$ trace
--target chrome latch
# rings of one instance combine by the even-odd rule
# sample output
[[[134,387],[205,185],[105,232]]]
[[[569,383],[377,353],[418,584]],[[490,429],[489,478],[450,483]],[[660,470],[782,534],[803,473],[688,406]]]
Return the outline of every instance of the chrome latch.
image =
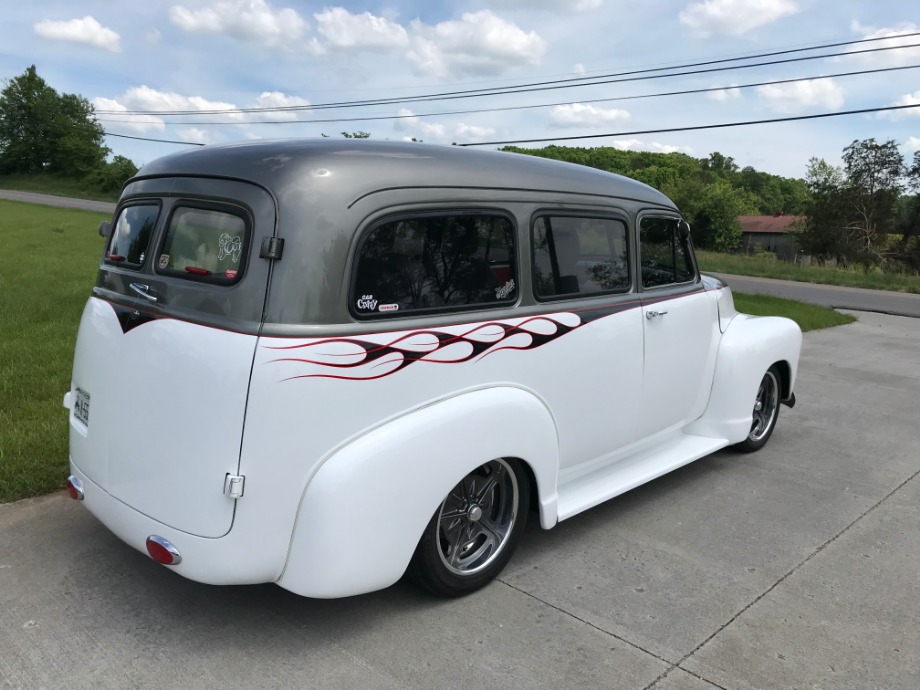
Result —
[[[235,475],[227,474],[225,478],[224,490],[224,494],[235,500],[240,498],[243,496],[244,490],[245,477],[240,475]]]

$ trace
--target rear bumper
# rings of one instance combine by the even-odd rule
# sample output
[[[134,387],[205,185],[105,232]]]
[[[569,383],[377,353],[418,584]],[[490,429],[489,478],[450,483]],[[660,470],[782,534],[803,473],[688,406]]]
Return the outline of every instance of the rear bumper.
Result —
[[[266,540],[246,537],[242,529],[238,533],[233,530],[221,538],[203,538],[174,529],[139,512],[110,495],[77,467],[71,458],[71,473],[82,483],[83,497],[82,504],[106,527],[127,544],[147,555],[146,539],[153,535],[166,539],[177,547],[182,554],[182,563],[166,567],[191,580],[213,585],[242,584],[254,584],[277,581],[286,557],[286,548],[280,553],[267,552]],[[151,558],[151,567],[155,565]]]

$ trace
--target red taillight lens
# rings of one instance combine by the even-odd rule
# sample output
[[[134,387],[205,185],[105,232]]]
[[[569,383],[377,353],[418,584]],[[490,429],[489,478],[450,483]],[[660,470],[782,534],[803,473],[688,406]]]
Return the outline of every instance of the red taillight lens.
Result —
[[[70,476],[66,481],[67,490],[71,498],[75,500],[84,500],[84,495],[82,483],[79,479],[74,476]]]
[[[146,547],[149,554],[153,560],[166,565],[176,565],[181,562],[181,556],[175,546],[171,544],[168,540],[158,536],[152,535],[147,538],[146,543]]]

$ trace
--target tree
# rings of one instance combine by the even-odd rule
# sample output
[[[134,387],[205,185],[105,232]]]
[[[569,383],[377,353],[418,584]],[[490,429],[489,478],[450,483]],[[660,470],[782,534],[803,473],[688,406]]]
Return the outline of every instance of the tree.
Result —
[[[867,267],[880,261],[887,244],[886,240],[895,218],[895,206],[903,188],[902,179],[906,172],[903,159],[895,141],[890,140],[881,145],[871,138],[863,141],[855,140],[842,151],[846,177],[846,201],[849,219],[848,227],[855,237],[858,247],[858,259]]]
[[[85,98],[74,94],[60,94],[42,80],[33,64],[21,75],[10,80],[0,94],[0,172],[32,173],[53,172],[74,176],[87,174],[103,164],[110,150],[103,145],[104,133],[102,127],[95,119],[92,106]]]
[[[809,161],[806,177],[806,183],[811,193],[811,200],[806,211],[806,220],[804,228],[799,237],[799,244],[802,250],[820,263],[833,259],[845,266],[854,252],[854,241],[848,230],[846,209],[844,201],[846,184],[844,172],[841,168],[831,165],[822,159],[813,158]]]

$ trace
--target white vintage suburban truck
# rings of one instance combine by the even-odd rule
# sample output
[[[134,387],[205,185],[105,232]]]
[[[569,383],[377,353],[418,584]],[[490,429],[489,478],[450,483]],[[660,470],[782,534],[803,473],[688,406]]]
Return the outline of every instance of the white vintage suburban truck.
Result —
[[[531,511],[546,528],[723,447],[757,451],[772,435],[782,402],[791,406],[802,334],[791,320],[738,315],[728,287],[697,270],[688,227],[669,198],[644,184],[597,170],[515,154],[391,142],[321,140],[249,143],[206,148],[169,156],[145,166],[125,188],[112,221],[99,229],[106,238],[97,280],[80,322],[70,391],[65,396],[70,432],[70,493],[121,539],[187,578],[211,584],[274,583],[307,597],[342,597],[384,588],[406,575],[439,595],[463,595],[492,581],[510,559]]]

